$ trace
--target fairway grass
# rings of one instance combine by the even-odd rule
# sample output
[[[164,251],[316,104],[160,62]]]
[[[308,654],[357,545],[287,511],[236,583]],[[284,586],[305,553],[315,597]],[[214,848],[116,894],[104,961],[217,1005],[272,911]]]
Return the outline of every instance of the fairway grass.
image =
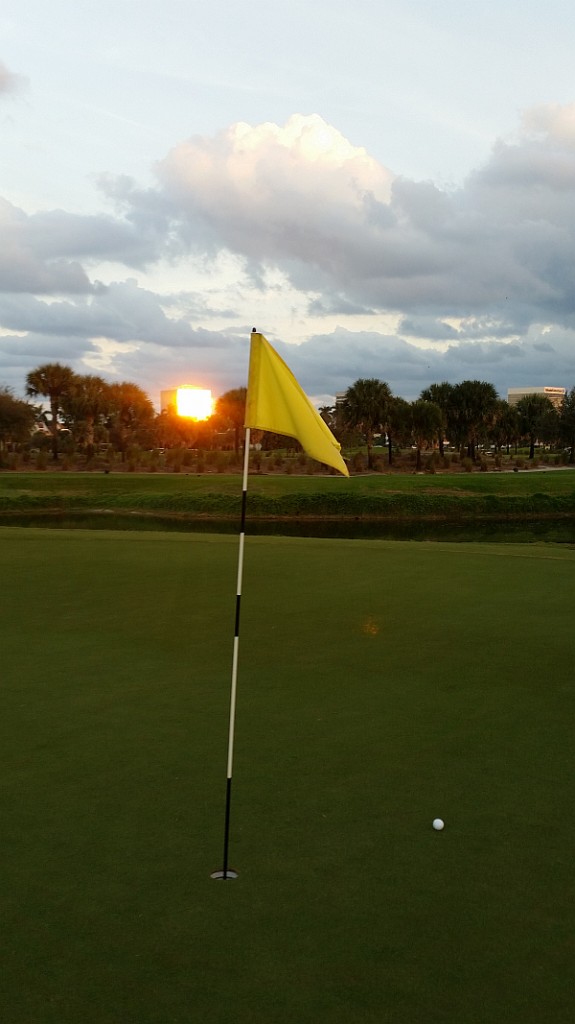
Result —
[[[572,1020],[573,908],[573,766],[575,550],[559,546],[421,543],[248,537],[245,551],[230,863],[240,873],[236,882],[214,882],[209,872],[221,867],[230,676],[238,542],[230,536],[0,528],[2,679],[0,690],[0,871],[1,929],[0,1018],[3,1024],[431,1024],[562,1024]],[[435,816],[447,823],[441,834],[431,828]]]

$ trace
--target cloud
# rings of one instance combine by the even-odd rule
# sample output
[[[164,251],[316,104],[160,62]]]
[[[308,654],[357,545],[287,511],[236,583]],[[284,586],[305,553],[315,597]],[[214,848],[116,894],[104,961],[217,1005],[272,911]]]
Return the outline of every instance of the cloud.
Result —
[[[265,291],[270,269],[280,272],[306,298],[310,316],[373,314],[394,310],[408,319],[414,337],[423,337],[426,322],[432,329],[431,338],[449,338],[454,328],[438,326],[448,319],[460,319],[459,333],[470,338],[487,329],[491,337],[507,337],[545,319],[567,325],[575,320],[575,293],[572,268],[575,264],[575,107],[536,108],[524,116],[517,139],[497,142],[487,162],[458,189],[446,192],[432,183],[399,178],[317,116],[293,115],[283,127],[267,123],[255,126],[239,123],[213,137],[195,137],[173,148],[156,166],[158,187],[142,189],[129,177],[100,176],[99,187],[115,208],[115,215],[84,217],[56,211],[27,215],[5,204],[0,212],[7,243],[0,259],[0,288],[12,291],[71,293],[92,290],[87,273],[102,260],[141,270],[162,260],[177,263],[189,252],[214,261],[223,252],[235,253],[251,286]]]
[[[505,344],[498,341],[479,342],[457,341],[441,351],[434,348],[423,348],[392,335],[385,335],[374,332],[350,332],[340,328],[329,335],[316,335],[300,346],[276,345],[283,356],[310,394],[336,393],[344,390],[359,377],[376,377],[388,382],[393,392],[409,400],[417,398],[422,390],[432,383],[446,380],[454,384],[466,379],[481,379],[493,383],[501,397],[506,398],[508,387],[544,384],[571,387],[575,382],[575,331],[562,329],[545,336],[542,328],[533,328],[521,341]],[[541,340],[551,336],[552,342]]]
[[[208,385],[218,390],[218,380],[229,380],[229,388],[245,381],[249,347],[247,326],[241,326],[233,331],[216,331],[190,325],[185,312],[195,300],[193,296],[164,296],[140,287],[134,279],[104,285],[96,283],[90,295],[77,295],[55,301],[19,293],[0,295],[0,383],[9,383],[17,393],[22,393],[27,372],[43,362],[62,361],[78,372],[99,372],[110,380],[131,379],[148,389],[152,398],[164,387],[176,383],[193,382],[196,374],[209,378]],[[170,316],[166,313],[165,306],[170,306]]]
[[[26,87],[28,83],[27,79],[23,76],[14,73],[9,70],[4,63],[0,61],[0,96],[14,93]]]
[[[417,338],[424,339],[428,341],[443,342],[457,338],[460,332],[456,327],[438,318],[427,316],[412,316],[410,317],[403,317],[400,321],[398,327],[398,333],[401,335],[407,335],[413,338]]]
[[[95,284],[89,297],[47,302],[34,296],[14,294],[0,297],[0,322],[4,329],[43,334],[47,337],[105,337],[120,342],[146,342],[165,348],[193,348],[208,344],[216,348],[220,346],[221,333],[193,328],[185,316],[174,313],[168,317],[163,307],[170,302],[167,298],[140,287],[133,278],[122,282],[114,282],[108,285]],[[176,297],[172,297],[172,303],[176,304]]]
[[[359,377],[374,376],[387,380],[395,393],[413,399],[433,381],[478,378],[492,381],[502,395],[511,386],[546,383],[571,386],[575,381],[575,107],[539,107],[525,114],[515,139],[497,141],[487,161],[460,187],[450,191],[397,176],[317,116],[294,115],[284,126],[236,124],[214,137],[195,137],[173,148],[157,166],[157,185],[142,189],[133,178],[101,176],[97,184],[113,212],[83,216],[60,210],[29,213],[0,200],[0,334],[0,377],[20,390],[26,373],[41,361],[65,360],[80,372],[91,366],[112,379],[133,379],[157,395],[162,387],[199,378],[218,393],[246,382],[250,309],[257,309],[259,326],[269,314],[268,334],[310,395],[335,395]],[[169,280],[195,267],[194,285],[179,291]],[[284,345],[286,323],[298,345]],[[165,286],[153,285],[156,271]]]
[[[341,260],[341,238],[352,238],[354,225],[360,220],[368,227],[367,211],[371,201],[385,202],[389,198],[392,175],[361,148],[352,146],[339,132],[316,115],[307,116],[293,115],[283,127],[268,123],[253,127],[243,123],[236,124],[213,138],[195,137],[175,147],[157,166],[157,175],[166,195],[184,222],[194,223],[220,244],[261,262],[292,260],[329,272],[332,259],[337,263]]]
[[[458,189],[445,192],[432,183],[398,178],[317,116],[294,115],[284,126],[237,124],[213,138],[196,137],[175,147],[156,167],[162,196],[171,206],[180,234],[188,243],[230,249],[254,265],[280,267],[296,287],[319,293],[315,308],[328,308],[336,293],[342,309],[373,308],[444,317],[488,314],[509,320],[510,310],[526,323],[539,319],[542,309],[564,320],[575,313],[571,268],[575,259],[575,107],[537,108],[525,116],[515,142],[498,141],[486,163]]]
[[[149,230],[137,230],[127,221],[107,215],[77,215],[58,210],[28,214],[0,197],[0,232],[3,240],[0,249],[0,292],[26,292],[34,294],[67,294],[92,292],[93,288],[88,276],[88,267],[103,261],[117,262],[126,266],[144,268],[148,263],[156,261],[161,254],[164,240],[158,238]]]

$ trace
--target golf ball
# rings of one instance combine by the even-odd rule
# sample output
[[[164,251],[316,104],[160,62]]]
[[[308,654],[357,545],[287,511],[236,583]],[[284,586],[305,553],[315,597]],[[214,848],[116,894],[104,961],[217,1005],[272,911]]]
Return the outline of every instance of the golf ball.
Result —
[[[437,818],[433,820],[433,828],[436,830],[442,830],[444,827],[444,822],[441,818]]]

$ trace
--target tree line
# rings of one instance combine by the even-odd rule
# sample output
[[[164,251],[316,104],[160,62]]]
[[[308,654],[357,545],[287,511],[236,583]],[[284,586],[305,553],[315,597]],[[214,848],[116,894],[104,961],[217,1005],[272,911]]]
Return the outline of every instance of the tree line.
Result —
[[[567,393],[560,408],[556,408],[547,397],[539,393],[527,394],[514,405],[500,399],[493,385],[485,381],[467,380],[455,385],[445,382],[433,384],[423,390],[417,400],[410,402],[394,395],[386,382],[373,378],[357,380],[347,391],[342,401],[333,408],[324,408],[321,413],[345,444],[346,432],[356,429],[360,432],[367,448],[368,466],[373,469],[374,459],[373,448],[376,435],[385,436],[389,464],[393,463],[394,451],[408,444],[416,448],[416,468],[421,469],[421,454],[424,449],[435,449],[443,456],[446,442],[472,461],[476,461],[479,446],[490,445],[497,452],[526,442],[529,447],[529,458],[533,460],[537,443],[570,448],[570,462],[575,461],[575,387]]]
[[[103,448],[117,452],[124,462],[130,452],[141,450],[184,448],[210,449],[214,446],[216,432],[231,435],[234,446],[239,450],[241,429],[244,415],[246,387],[229,391],[217,401],[214,414],[206,421],[192,421],[178,416],[174,407],[157,414],[149,397],[142,388],[131,382],[109,383],[97,374],[80,375],[61,363],[47,363],[27,373],[26,392],[29,399],[41,399],[39,405],[15,397],[9,388],[0,385],[0,448],[42,443],[47,431],[53,459],[57,460],[62,451],[82,452],[88,462]]]
[[[374,447],[376,440],[385,444],[390,466],[401,448],[412,447],[416,449],[416,468],[421,469],[423,450],[434,449],[442,458],[447,443],[474,462],[481,446],[490,445],[497,451],[526,443],[532,460],[537,442],[569,449],[569,462],[575,462],[575,387],[568,391],[559,409],[543,394],[526,394],[515,406],[500,398],[491,383],[468,379],[458,384],[435,383],[422,390],[419,398],[411,402],[393,394],[387,382],[374,378],[359,378],[334,407],[323,406],[320,413],[344,447],[365,444],[369,469],[375,465]],[[136,383],[109,383],[97,375],[81,375],[59,362],[41,365],[26,375],[26,393],[30,399],[45,399],[50,412],[15,397],[8,388],[0,386],[0,446],[29,443],[35,425],[43,424],[49,433],[53,459],[57,460],[65,438],[90,461],[102,445],[111,447],[124,461],[130,449],[181,448],[209,449],[224,443],[239,452],[241,446],[246,396],[245,386],[228,391],[216,401],[214,413],[207,421],[197,422],[180,418],[173,408],[157,414],[147,394]],[[261,438],[264,449],[286,446],[286,438],[268,434]]]

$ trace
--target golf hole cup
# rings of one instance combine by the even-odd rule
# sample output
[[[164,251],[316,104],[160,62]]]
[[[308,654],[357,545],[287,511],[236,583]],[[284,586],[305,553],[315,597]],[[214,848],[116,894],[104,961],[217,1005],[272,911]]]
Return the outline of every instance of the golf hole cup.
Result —
[[[444,821],[440,818],[435,818],[433,821],[432,826],[433,824],[433,829],[437,831],[440,831],[444,829]]]

